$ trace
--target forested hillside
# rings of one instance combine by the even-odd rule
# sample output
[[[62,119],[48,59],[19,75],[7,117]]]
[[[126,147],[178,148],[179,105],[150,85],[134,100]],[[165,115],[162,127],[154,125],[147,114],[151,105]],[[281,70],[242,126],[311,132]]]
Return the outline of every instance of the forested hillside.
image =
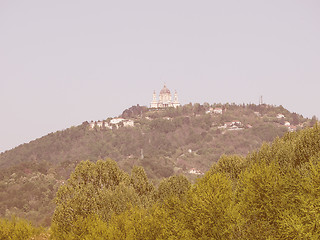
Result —
[[[56,198],[57,206],[53,219],[53,236],[58,239],[75,239],[79,236],[91,238],[102,237],[106,239],[320,239],[320,193],[319,189],[320,173],[320,129],[318,125],[311,129],[304,130],[298,133],[289,133],[282,138],[278,138],[270,145],[265,143],[258,152],[253,152],[246,157],[236,156],[223,156],[218,162],[213,164],[210,170],[193,185],[183,176],[175,176],[162,180],[157,189],[150,183],[142,168],[134,168],[130,176],[119,169],[114,161],[99,161],[95,164],[90,162],[82,162],[76,169],[67,184],[60,188]]]
[[[29,235],[23,239],[42,233],[42,239],[63,239],[244,239],[319,239],[320,235],[320,126],[316,126],[297,132],[287,133],[284,137],[275,139],[272,144],[264,144],[258,151],[254,151],[244,157],[238,155],[222,156],[217,163],[213,163],[210,169],[193,184],[184,175],[177,175],[162,179],[157,186],[150,181],[142,167],[135,167],[128,173],[120,169],[116,162],[110,159],[95,162],[83,161],[79,163],[67,182],[60,187],[55,198],[56,206],[50,231],[38,229],[20,221],[13,225],[12,221],[1,220],[0,237],[9,232],[18,234],[23,230]]]
[[[202,104],[189,104],[175,109],[149,111],[146,107],[134,106],[124,111],[121,117],[92,122],[89,121],[77,126],[53,133],[4,153],[0,154],[0,215],[8,217],[15,215],[31,220],[36,223],[49,226],[55,205],[52,201],[59,186],[63,185],[80,162],[84,160],[95,162],[99,159],[111,158],[116,161],[119,168],[128,173],[132,171],[133,166],[142,166],[148,178],[156,187],[162,178],[180,174],[184,174],[191,181],[206,172],[224,154],[237,154],[244,157],[251,151],[258,149],[263,142],[270,142],[278,136],[282,136],[289,131],[295,131],[312,125],[317,121],[313,119],[307,119],[295,113],[291,113],[282,107],[277,107],[268,105]]]

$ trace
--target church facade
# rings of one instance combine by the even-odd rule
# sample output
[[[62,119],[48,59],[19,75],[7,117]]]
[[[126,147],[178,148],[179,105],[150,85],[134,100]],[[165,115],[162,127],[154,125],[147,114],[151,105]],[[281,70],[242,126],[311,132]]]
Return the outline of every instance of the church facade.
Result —
[[[178,99],[177,91],[176,90],[173,99],[172,101],[172,96],[170,90],[164,84],[164,86],[160,92],[159,96],[159,100],[157,100],[156,92],[154,91],[153,95],[153,99],[151,103],[150,104],[150,108],[165,108],[172,107],[176,108],[176,107],[180,106]]]

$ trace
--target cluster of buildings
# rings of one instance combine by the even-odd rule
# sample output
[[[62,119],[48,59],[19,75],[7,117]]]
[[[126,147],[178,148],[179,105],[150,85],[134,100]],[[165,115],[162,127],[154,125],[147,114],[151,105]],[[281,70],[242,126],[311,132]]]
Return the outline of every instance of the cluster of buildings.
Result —
[[[221,126],[217,128],[222,129],[224,129],[232,131],[241,130],[245,129],[244,128],[243,124],[239,121],[237,120],[235,120],[231,122],[226,122]],[[250,125],[246,126],[249,128],[252,126]]]
[[[292,124],[288,121],[285,121],[284,123],[284,127],[285,125],[288,129],[288,131],[292,132],[297,130],[297,126],[291,125]],[[277,119],[285,119],[285,116],[282,114],[277,114]]]
[[[287,121],[285,121],[284,123],[284,127],[285,125],[288,129],[288,131],[292,132],[297,130],[297,126],[291,125],[291,123]]]
[[[221,108],[209,108],[209,110],[205,112],[207,113],[205,114],[222,114],[223,113],[223,109]]]
[[[204,175],[204,173],[200,170],[195,168],[191,168],[188,172],[190,174],[200,175]]]
[[[158,100],[155,91],[154,91],[153,95],[153,99],[151,103],[150,104],[150,108],[153,109],[158,109],[174,107],[175,108],[181,106],[180,101],[179,103],[177,91],[174,92],[173,99],[170,90],[164,84],[164,86],[160,92]],[[105,128],[110,129],[122,127],[134,127],[134,121],[130,119],[118,118],[114,118],[109,121],[92,121],[88,124],[90,129],[99,128]]]
[[[134,127],[134,121],[130,119],[118,118],[114,118],[109,121],[110,122],[106,121],[91,121],[89,124],[90,129],[94,129],[95,127],[100,128],[106,128],[111,129],[114,127],[118,129],[120,126],[127,127]]]

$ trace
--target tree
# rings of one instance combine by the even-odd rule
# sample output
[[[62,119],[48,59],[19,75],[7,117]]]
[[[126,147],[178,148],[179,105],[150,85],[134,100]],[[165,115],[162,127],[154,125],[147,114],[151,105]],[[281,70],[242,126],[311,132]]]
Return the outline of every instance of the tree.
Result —
[[[285,188],[285,183],[279,176],[279,166],[275,163],[269,165],[265,162],[253,165],[250,169],[242,173],[236,193],[238,203],[236,207],[241,217],[238,223],[238,227],[242,230],[240,231],[242,239],[266,239],[270,236],[276,236],[279,229],[278,220],[279,222],[279,213],[284,204],[281,197]]]
[[[157,199],[161,200],[162,201],[169,198],[174,196],[182,199],[189,190],[191,186],[190,182],[188,180],[185,176],[181,175],[177,175],[179,176],[172,176],[167,179],[162,180],[159,185],[157,193]]]
[[[9,220],[7,219],[0,219],[0,239],[17,240],[31,239],[31,237],[34,237],[39,235],[43,230],[43,229],[35,227],[30,223],[25,220],[21,219],[13,218]]]
[[[311,120],[310,123],[311,128],[312,127],[316,124],[318,120],[316,116],[314,115]]]
[[[56,200],[56,207],[53,218],[53,231],[56,238],[61,239],[66,238],[69,234],[73,235],[77,231],[82,234],[79,229],[88,229],[84,224],[88,222],[86,219],[96,217],[107,223],[113,215],[117,215],[131,208],[131,206],[138,206],[146,204],[146,199],[140,197],[152,193],[153,186],[148,182],[144,172],[141,168],[134,168],[133,172],[131,177],[120,169],[114,161],[107,159],[106,161],[100,160],[95,163],[88,161],[81,162],[77,167],[66,184],[60,187],[57,193]]]
[[[238,179],[239,176],[241,172],[245,167],[245,160],[243,157],[236,155],[232,155],[226,156],[228,155],[222,155],[219,160],[218,163],[212,165],[211,169],[208,172],[205,177],[209,176],[217,172],[228,174],[231,179]]]
[[[292,115],[292,124],[294,125],[298,125],[300,122],[299,115],[297,113],[293,112]]]
[[[222,173],[215,173],[206,178],[200,179],[188,196],[186,202],[184,209],[185,217],[184,215],[185,228],[191,231],[194,239],[232,239],[233,234],[235,214],[233,211],[233,203],[232,182]]]

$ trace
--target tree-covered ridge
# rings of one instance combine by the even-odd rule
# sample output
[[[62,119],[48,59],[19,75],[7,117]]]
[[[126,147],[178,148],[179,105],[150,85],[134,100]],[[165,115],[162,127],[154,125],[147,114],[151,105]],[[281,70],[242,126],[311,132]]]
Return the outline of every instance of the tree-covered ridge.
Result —
[[[160,111],[148,111],[146,107],[135,106],[124,111],[121,117],[134,121],[134,127],[122,127],[110,129],[96,127],[92,129],[89,123],[85,122],[81,125],[53,133],[4,153],[0,154],[0,216],[7,216],[16,215],[40,224],[49,225],[54,208],[53,199],[59,186],[64,183],[79,162],[83,160],[95,161],[108,158],[114,159],[122,170],[130,172],[134,166],[142,166],[150,180],[157,183],[161,178],[179,174],[184,174],[190,179],[198,177],[195,173],[207,171],[223,154],[239,154],[244,157],[249,152],[259,148],[263,142],[270,142],[277,136],[281,136],[289,130],[283,125],[285,120],[301,128],[313,124],[314,120],[306,119],[299,115],[288,111],[282,107],[263,105],[207,104],[188,104],[179,108]],[[232,121],[241,122],[241,126],[236,127],[242,130],[230,130],[221,127]],[[223,109],[223,114],[216,114],[211,111],[216,108]],[[277,114],[282,114],[285,118],[278,119]],[[111,121],[107,118],[106,123]]]
[[[260,150],[252,153],[246,157],[236,156],[223,156],[217,163],[213,164],[210,170],[193,185],[184,176],[173,176],[160,182],[159,187],[154,187],[147,178],[142,168],[135,168],[130,175],[119,169],[114,161],[108,160],[95,163],[85,162],[80,163],[66,184],[59,189],[56,199],[57,204],[52,225],[54,239],[216,239],[319,239],[320,233],[320,126],[316,126],[296,133],[289,133],[270,144],[263,145]]]
[[[270,142],[277,136],[282,136],[288,129],[283,123],[288,122],[300,129],[315,123],[295,113],[291,113],[282,107],[277,107],[268,105],[202,104],[188,104],[179,108],[160,111],[147,111],[146,107],[134,106],[124,111],[122,117],[134,120],[134,127],[123,127],[110,129],[96,127],[92,130],[87,122],[75,127],[49,134],[41,138],[22,145],[12,150],[0,154],[0,167],[5,168],[30,161],[37,162],[46,161],[50,167],[54,167],[58,174],[67,179],[71,171],[65,172],[59,168],[59,164],[66,166],[81,160],[96,160],[109,157],[115,160],[128,170],[142,158],[151,159],[139,163],[144,164],[149,176],[162,177],[171,175],[175,167],[187,169],[191,167],[196,167],[204,171],[209,169],[213,161],[217,161],[222,154],[241,154],[245,155],[250,151],[257,149],[265,141]],[[153,166],[147,166],[151,161],[165,168],[158,172],[153,170]],[[213,114],[210,110],[218,107],[223,109],[223,114]],[[163,158],[167,158],[171,165],[164,162]],[[284,118],[277,118],[277,114],[282,114]],[[189,149],[194,153],[187,155]],[[244,131],[227,131],[236,129]],[[103,121],[110,122],[110,118]],[[230,127],[234,121],[234,128]],[[165,167],[170,165],[170,169]]]

